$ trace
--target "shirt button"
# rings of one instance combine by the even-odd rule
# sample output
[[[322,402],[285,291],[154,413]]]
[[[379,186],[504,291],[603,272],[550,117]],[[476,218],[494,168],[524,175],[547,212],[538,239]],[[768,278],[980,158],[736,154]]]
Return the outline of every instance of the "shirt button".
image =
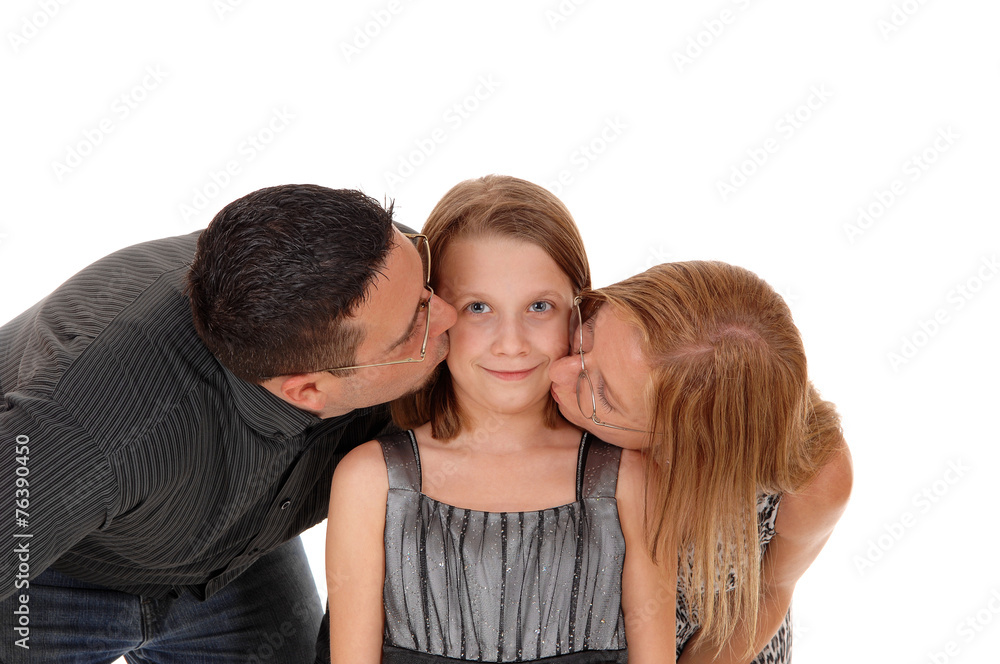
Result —
[[[286,500],[281,503],[280,508],[282,510],[286,510],[291,504],[291,500],[286,499]]]

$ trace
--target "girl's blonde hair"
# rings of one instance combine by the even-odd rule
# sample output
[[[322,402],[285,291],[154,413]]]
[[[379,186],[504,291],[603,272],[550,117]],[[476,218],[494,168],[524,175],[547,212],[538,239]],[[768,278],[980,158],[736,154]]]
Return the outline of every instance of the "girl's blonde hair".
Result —
[[[482,238],[511,238],[538,246],[548,254],[568,277],[576,293],[590,287],[591,281],[589,264],[578,228],[565,205],[549,191],[535,184],[511,176],[489,175],[481,178],[463,181],[449,190],[433,209],[422,231],[428,238],[431,250],[432,284],[436,286],[433,266],[438,265],[452,243],[459,239]],[[392,416],[397,425],[404,428],[412,428],[431,421],[433,437],[446,441],[458,435],[462,427],[462,416],[453,391],[450,375],[446,363],[442,363],[428,385],[419,392],[396,400],[392,405]],[[546,413],[546,425],[553,428],[561,416],[554,401],[550,397]]]
[[[654,558],[664,546],[675,546],[678,553],[678,580],[709,645],[721,650],[740,622],[754,634],[762,595],[762,565],[756,508],[758,493],[795,492],[811,479],[843,440],[834,405],[821,400],[809,381],[802,341],[785,302],[767,283],[748,270],[719,262],[694,261],[659,265],[626,280],[587,294],[587,309],[607,304],[641,332],[644,354],[652,368],[646,394],[650,417],[646,460],[648,541]],[[734,578],[737,586],[729,592],[717,592],[728,587]],[[673,552],[668,550],[666,564],[673,564]]]

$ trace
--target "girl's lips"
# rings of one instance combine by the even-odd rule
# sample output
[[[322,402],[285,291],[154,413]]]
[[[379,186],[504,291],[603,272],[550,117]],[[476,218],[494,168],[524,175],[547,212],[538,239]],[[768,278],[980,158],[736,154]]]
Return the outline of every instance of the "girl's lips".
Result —
[[[550,393],[552,397],[557,403],[557,404],[562,405],[562,403],[557,394],[553,384],[550,388]]]
[[[522,371],[496,371],[488,369],[484,367],[483,368],[487,373],[501,380],[510,381],[517,381],[526,378],[536,371],[538,367],[537,366],[530,369]]]

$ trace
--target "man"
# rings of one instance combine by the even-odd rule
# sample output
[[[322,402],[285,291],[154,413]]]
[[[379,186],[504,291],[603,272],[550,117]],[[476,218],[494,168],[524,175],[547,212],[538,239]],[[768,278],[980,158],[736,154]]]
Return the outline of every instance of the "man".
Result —
[[[350,448],[379,434],[389,422],[385,403],[419,387],[447,354],[447,331],[457,314],[429,288],[430,254],[424,238],[404,236],[392,223],[392,211],[359,192],[303,184],[260,189],[226,206],[203,232],[130,246],[90,265],[32,308],[0,328],[0,437],[7,452],[0,459],[0,483],[17,511],[0,522],[3,551],[0,568],[0,662],[107,662],[122,654],[131,662],[311,662],[323,613],[298,534],[326,517],[333,466]]]

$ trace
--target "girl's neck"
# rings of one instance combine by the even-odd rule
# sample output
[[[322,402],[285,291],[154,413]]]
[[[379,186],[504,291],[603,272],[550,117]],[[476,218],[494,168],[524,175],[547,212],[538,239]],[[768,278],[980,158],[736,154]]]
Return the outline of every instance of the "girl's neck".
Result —
[[[544,425],[547,400],[542,400],[538,405],[518,413],[504,413],[478,408],[474,405],[461,404],[463,419],[462,430],[455,442],[474,450],[482,450],[497,454],[516,453],[538,444],[539,440],[551,438],[555,432]],[[571,426],[561,420],[557,425],[557,431]]]

